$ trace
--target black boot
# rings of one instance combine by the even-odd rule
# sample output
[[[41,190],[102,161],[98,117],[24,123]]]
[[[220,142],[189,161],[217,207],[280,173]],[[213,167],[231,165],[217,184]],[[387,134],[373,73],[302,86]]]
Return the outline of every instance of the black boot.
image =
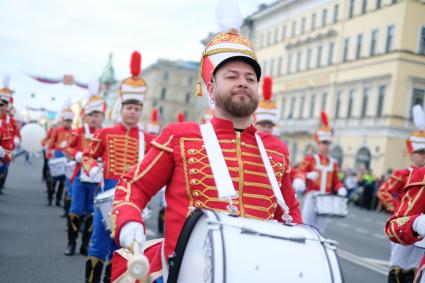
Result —
[[[401,271],[399,267],[392,267],[389,272],[388,281],[388,283],[401,283],[403,282],[402,275]]]
[[[111,274],[112,262],[110,262],[106,265],[103,281],[105,283],[110,283],[111,281]]]
[[[63,217],[63,218],[68,216],[71,205],[71,198],[66,194],[65,193],[64,202],[64,214],[60,216]]]
[[[61,206],[61,200],[62,198],[65,185],[65,181],[64,180],[60,180],[59,183],[58,189],[56,195],[56,206]]]
[[[52,178],[48,178],[47,180],[46,178],[46,185],[47,189],[48,201],[47,205],[50,206],[52,205],[53,196],[54,192],[54,185],[55,183],[50,179]]]
[[[78,231],[80,223],[80,218],[78,215],[74,214],[69,214],[68,219],[68,245],[64,253],[65,255],[70,256],[75,254],[76,242],[76,240],[78,236]]]
[[[103,265],[103,261],[100,259],[92,256],[88,256],[86,260],[85,282],[86,283],[100,283],[102,273]]]
[[[87,215],[86,215],[84,219],[82,235],[82,243],[80,249],[80,254],[85,255],[89,254],[88,253],[88,249],[91,236],[92,232],[93,224],[92,226],[93,219],[93,215],[91,214]]]
[[[401,271],[402,275],[402,283],[412,283],[414,281],[416,269],[414,267],[413,269],[405,270],[403,270]]]

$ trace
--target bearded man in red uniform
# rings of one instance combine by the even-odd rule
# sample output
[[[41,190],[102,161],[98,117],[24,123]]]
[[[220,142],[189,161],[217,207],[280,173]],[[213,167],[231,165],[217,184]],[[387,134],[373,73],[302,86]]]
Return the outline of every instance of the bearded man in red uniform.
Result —
[[[258,85],[261,75],[261,70],[252,47],[248,40],[241,36],[236,28],[217,35],[211,40],[203,54],[200,68],[202,77],[207,86],[210,98],[215,104],[215,117],[206,125],[211,126],[219,144],[218,151],[222,152],[236,194],[231,198],[225,199],[221,197],[215,181],[222,176],[214,176],[210,160],[212,157],[206,151],[204,139],[198,124],[193,122],[172,123],[164,129],[157,139],[152,142],[152,148],[141,162],[122,178],[116,188],[115,198],[111,218],[111,225],[115,239],[122,247],[129,248],[135,240],[142,247],[145,243],[144,227],[141,212],[148,202],[166,184],[165,234],[163,242],[149,247],[145,253],[151,264],[148,282],[166,282],[166,273],[162,276],[160,254],[163,247],[166,262],[172,256],[181,231],[187,217],[195,207],[227,212],[243,217],[267,220],[272,219],[282,221],[283,211],[278,205],[257,144],[255,127],[251,123],[251,117],[259,103]],[[302,222],[298,205],[288,174],[291,170],[286,145],[273,135],[259,133],[272,167],[284,200],[289,208],[289,216],[296,223]],[[120,278],[126,267],[121,254],[115,253],[113,263],[112,281]],[[201,86],[198,80],[197,90],[199,94]]]

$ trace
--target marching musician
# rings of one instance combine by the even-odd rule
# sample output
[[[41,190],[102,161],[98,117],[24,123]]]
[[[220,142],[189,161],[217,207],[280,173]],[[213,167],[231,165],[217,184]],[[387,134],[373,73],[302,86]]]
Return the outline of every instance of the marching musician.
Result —
[[[415,125],[418,129],[411,134],[406,142],[407,149],[412,163],[407,169],[395,170],[388,180],[382,184],[378,191],[377,195],[387,210],[400,216],[402,211],[398,210],[401,202],[406,192],[408,192],[407,185],[411,176],[412,171],[417,168],[421,168],[425,166],[425,115],[420,105],[416,105],[413,109],[413,116]],[[390,269],[388,279],[388,283],[399,282],[412,282],[414,277],[415,272],[423,255],[423,250],[413,245],[403,245],[396,242],[391,244]],[[396,236],[396,233],[391,234]]]
[[[11,160],[14,147],[14,141],[13,143],[14,133],[14,129],[11,122],[10,117],[7,112],[12,96],[13,91],[9,87],[9,77],[5,76],[3,84],[3,88],[0,89],[0,195],[2,192],[7,176],[8,167]]]
[[[120,177],[141,160],[149,147],[153,136],[138,129],[138,124],[142,113],[144,98],[147,91],[147,86],[145,80],[140,77],[141,65],[141,55],[136,51],[132,53],[131,64],[131,77],[127,78],[121,82],[119,93],[120,93],[121,109],[120,114],[121,122],[114,126],[97,131],[89,144],[89,149],[83,152],[82,163],[84,170],[89,176],[94,178],[101,173],[102,169],[96,159],[102,158],[104,183],[103,192],[114,188]],[[106,230],[101,213],[99,209],[95,209],[92,234],[86,262],[86,282],[100,282],[101,277],[104,264],[111,259],[113,251],[117,248],[110,236],[110,232]],[[104,282],[110,282],[111,264],[107,263],[105,269]]]
[[[289,163],[287,147],[280,140],[269,134],[258,133],[258,138],[266,149],[263,154],[268,157],[261,156],[256,135],[257,131],[251,123],[251,117],[259,103],[258,85],[261,75],[261,69],[251,44],[234,27],[226,26],[224,32],[217,35],[208,44],[201,58],[200,73],[207,87],[211,101],[215,103],[215,115],[210,122],[201,126],[194,122],[173,123],[164,128],[161,134],[152,143],[152,147],[141,163],[131,169],[117,184],[111,219],[111,225],[116,242],[128,250],[136,240],[144,250],[150,262],[150,274],[147,282],[166,282],[166,265],[162,275],[161,250],[164,256],[163,263],[172,257],[182,228],[189,214],[196,208],[210,209],[230,213],[237,216],[257,219],[282,221],[283,216],[294,223],[302,223],[298,204],[288,174],[291,168]],[[145,231],[141,213],[147,202],[166,184],[166,201],[164,238],[163,242],[145,242]],[[229,195],[216,185],[222,176],[213,174],[211,158],[221,155],[225,166],[221,169],[227,170]],[[123,253],[115,252],[113,262],[112,282],[122,276],[126,269],[126,260]],[[284,211],[278,206],[270,178],[277,179],[276,185],[288,207]],[[216,146],[213,151],[207,154],[206,141],[214,141]],[[267,173],[263,157],[269,160],[270,177]],[[201,84],[198,78],[197,94],[201,96]],[[206,130],[201,133],[201,127]]]
[[[75,114],[71,108],[71,104],[69,100],[65,102],[64,107],[61,114],[61,126],[59,126],[53,130],[51,139],[49,141],[47,151],[47,157],[51,160],[56,158],[60,158],[65,157],[65,152],[64,152],[68,145],[68,142],[72,132],[72,124]],[[51,206],[53,198],[54,193],[56,188],[56,184],[58,184],[57,188],[56,197],[56,206],[61,206],[61,199],[62,199],[65,186],[66,178],[65,174],[59,176],[51,177],[49,181],[47,181],[51,183],[47,186],[48,188],[48,206]]]
[[[347,195],[347,191],[343,186],[338,177],[339,168],[336,160],[330,157],[329,152],[332,141],[333,132],[329,124],[328,118],[325,112],[321,112],[321,126],[314,136],[317,146],[317,154],[306,156],[297,168],[297,172],[293,182],[294,189],[300,194],[306,191],[305,198],[302,210],[302,218],[304,223],[317,228],[319,232],[323,233],[326,227],[326,217],[316,215],[316,205],[314,200],[314,196],[320,193],[337,194],[344,197]]]
[[[262,94],[263,96],[259,103],[259,107],[255,110],[255,125],[258,131],[273,134],[273,130],[277,124],[278,119],[277,114],[277,108],[276,104],[272,100],[272,85],[273,81],[271,76],[265,76],[263,80],[262,89]]]
[[[94,205],[94,195],[100,184],[100,180],[92,180],[82,178],[84,174],[81,164],[82,162],[83,152],[87,150],[88,145],[96,131],[102,128],[106,110],[106,103],[98,94],[99,84],[97,80],[89,83],[90,94],[88,101],[83,110],[87,123],[83,123],[83,126],[77,129],[72,133],[69,146],[65,151],[67,157],[75,162],[75,167],[71,176],[72,196],[70,211],[68,215],[68,245],[65,251],[65,255],[72,255],[75,253],[76,241],[78,234],[80,225],[82,225],[82,241],[80,249],[80,254],[87,255],[89,242],[91,236],[92,228]]]

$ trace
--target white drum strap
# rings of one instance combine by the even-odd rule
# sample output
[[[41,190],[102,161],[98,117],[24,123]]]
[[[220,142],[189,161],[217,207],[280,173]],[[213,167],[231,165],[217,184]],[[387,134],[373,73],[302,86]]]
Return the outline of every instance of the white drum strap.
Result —
[[[215,182],[218,192],[218,198],[229,198],[236,197],[236,192],[234,188],[232,180],[221,149],[218,140],[211,123],[207,123],[200,126],[201,133],[207,154],[209,162],[210,163]]]
[[[138,158],[139,163],[144,157],[145,142],[144,135],[143,131],[139,130],[139,137]]]
[[[320,190],[321,193],[326,193],[326,188],[328,173],[333,171],[334,160],[331,158],[328,166],[323,166],[320,161],[320,158],[317,153],[316,155],[315,153],[314,157],[316,164],[315,166],[320,172],[321,177]]]
[[[92,139],[92,137],[89,126],[87,123],[85,123],[83,124],[84,128],[84,137],[87,139]]]
[[[274,171],[272,167],[264,146],[263,142],[258,134],[255,134],[255,136],[259,149],[262,159],[263,163],[265,166],[269,180],[270,180],[272,188],[278,204],[281,208],[283,211],[283,219],[286,223],[290,223],[292,222],[292,218],[289,213],[289,209],[287,205],[286,204],[275,176]]]

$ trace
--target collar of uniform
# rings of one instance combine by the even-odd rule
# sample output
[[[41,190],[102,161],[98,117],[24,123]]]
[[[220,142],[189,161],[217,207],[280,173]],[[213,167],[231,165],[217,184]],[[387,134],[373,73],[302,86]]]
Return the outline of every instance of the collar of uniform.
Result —
[[[235,132],[234,126],[232,121],[224,119],[218,118],[214,116],[211,120],[211,123],[216,131],[224,130],[225,131],[229,131],[233,133]],[[251,124],[250,126],[244,129],[243,133],[254,135],[256,132],[256,128]]]
[[[121,129],[125,132],[129,131],[129,132],[137,130],[138,132],[138,126],[134,127],[129,130],[127,130],[127,128],[121,123],[120,123],[116,126]]]
[[[325,156],[321,154],[317,153],[320,159],[320,160],[325,161],[329,161],[329,157],[327,156]]]

